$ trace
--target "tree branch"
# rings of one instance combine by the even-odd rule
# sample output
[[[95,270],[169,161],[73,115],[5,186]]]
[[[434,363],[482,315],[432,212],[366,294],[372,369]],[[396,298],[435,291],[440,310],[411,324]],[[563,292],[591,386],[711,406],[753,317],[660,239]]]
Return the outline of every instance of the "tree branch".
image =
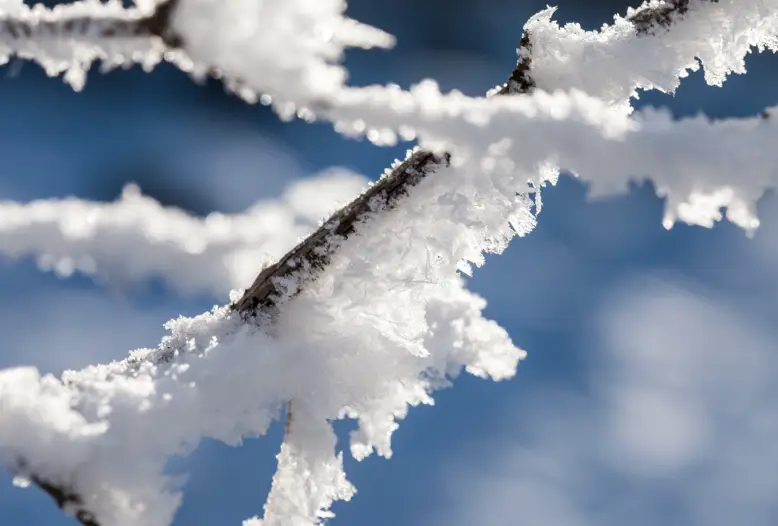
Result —
[[[451,154],[437,155],[419,148],[388,174],[353,201],[336,212],[313,233],[289,252],[275,264],[263,270],[252,285],[232,307],[247,319],[254,317],[271,322],[279,305],[301,292],[307,283],[314,281],[319,273],[326,268],[342,241],[356,233],[356,226],[372,214],[395,209],[422,180],[450,164]],[[530,76],[531,48],[529,36],[525,33],[519,42],[519,60],[507,83],[495,94],[502,95],[529,93],[536,85]],[[281,465],[284,450],[291,438],[296,422],[293,407],[294,399],[287,402],[282,452],[278,458]],[[276,491],[281,491],[279,471],[273,479],[268,502],[272,500]]]
[[[336,212],[314,232],[284,256],[278,262],[262,271],[240,300],[232,305],[233,309],[247,316],[255,316],[259,313],[274,314],[278,304],[300,291],[306,282],[315,279],[316,273],[326,268],[340,241],[346,239],[355,232],[355,226],[370,214],[395,208],[414,186],[442,166],[447,166],[451,157],[447,154],[441,156],[419,149],[391,172],[346,206]],[[288,286],[290,278],[296,281],[293,289]]]
[[[240,300],[233,304],[233,309],[249,317],[256,316],[258,312],[272,313],[279,303],[302,290],[303,282],[315,279],[315,274],[326,266],[337,249],[339,240],[345,239],[355,232],[354,226],[373,212],[395,208],[414,186],[442,166],[449,166],[450,154],[439,156],[425,150],[417,150],[412,155],[359,197],[335,213],[317,230],[288,253],[277,263],[263,270]],[[637,10],[628,19],[636,26],[638,35],[648,35],[657,27],[667,28],[686,14],[693,0],[669,0],[655,8],[647,7]],[[530,74],[532,45],[529,34],[525,32],[522,36],[517,51],[519,58],[517,65],[504,85],[493,94],[498,95],[522,94],[531,92],[535,87],[535,82]],[[288,287],[290,278],[296,281],[295,291]],[[697,0],[716,4],[719,0]]]
[[[171,24],[171,17],[178,4],[178,0],[166,0],[158,5],[154,11],[145,15],[136,10],[119,11],[101,16],[80,12],[71,15],[67,10],[68,5],[57,6],[50,11],[36,11],[31,9],[22,15],[10,14],[0,19],[0,37],[16,41],[37,39],[43,37],[57,36],[70,37],[85,36],[110,39],[116,39],[138,37],[159,37],[170,50],[180,48],[183,43],[181,39],[173,30]]]
[[[449,166],[450,154],[437,155],[429,151],[417,150],[359,197],[336,212],[315,231],[273,265],[262,270],[253,283],[231,307],[248,321],[272,322],[280,305],[302,291],[329,263],[343,241],[355,233],[357,225],[373,214],[396,208],[415,186],[442,167]],[[170,50],[179,49],[186,51],[187,44],[171,27],[170,20],[179,0],[169,0],[160,4],[152,14],[132,20],[121,18],[94,19],[87,17],[75,17],[64,22],[28,21],[6,19],[0,22],[0,34],[5,33],[15,38],[31,38],[39,32],[54,34],[62,28],[80,35],[94,30],[99,37],[157,36]],[[50,481],[33,474],[29,479],[50,496],[60,508],[73,515],[84,526],[111,526],[100,523],[95,516],[84,507],[84,498],[74,486]],[[657,7],[646,7],[633,12],[630,17],[640,35],[650,34],[655,27],[668,27],[688,12],[691,0],[670,0]],[[518,47],[519,61],[508,80],[495,94],[504,95],[528,93],[536,87],[531,75],[531,35],[523,34]],[[290,400],[285,423],[285,438],[290,435],[294,422]],[[154,356],[155,363],[171,362],[174,354],[163,350]],[[716,2],[719,0],[696,0],[700,2]],[[212,74],[220,75],[216,69]]]

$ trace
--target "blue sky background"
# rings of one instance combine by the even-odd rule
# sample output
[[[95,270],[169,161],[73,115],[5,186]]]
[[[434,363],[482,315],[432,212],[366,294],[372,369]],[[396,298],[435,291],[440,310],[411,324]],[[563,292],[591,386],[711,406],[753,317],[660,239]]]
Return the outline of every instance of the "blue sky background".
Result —
[[[436,406],[413,409],[395,434],[393,459],[346,460],[347,473],[359,491],[351,503],[336,505],[333,525],[481,526],[674,525],[774,525],[778,519],[778,390],[770,381],[778,371],[778,276],[778,201],[770,194],[759,203],[763,224],[752,240],[727,223],[710,230],[680,225],[668,232],[661,227],[662,203],[649,184],[637,182],[628,194],[590,202],[581,183],[567,177],[547,191],[538,229],[477,271],[469,284],[490,301],[487,310],[529,354],[513,380],[499,384],[462,376],[453,388],[436,394]],[[267,108],[246,106],[213,82],[201,87],[168,66],[148,75],[136,70],[91,75],[83,93],[74,93],[60,81],[47,79],[36,65],[14,62],[0,72],[0,199],[26,200],[69,195],[110,202],[132,180],[155,199],[202,215],[214,210],[239,212],[261,197],[278,196],[289,182],[337,164],[374,178],[408,146],[384,149],[339,137],[327,124],[281,123]],[[53,372],[122,357],[128,350],[158,343],[166,319],[207,311],[214,297],[180,298],[161,282],[107,290],[80,276],[65,281],[39,271],[32,261],[0,262],[0,367],[29,363]],[[398,36],[396,50],[348,53],[352,83],[393,82],[406,86],[430,76],[444,87],[476,95],[503,81],[515,64],[515,48],[526,18],[546,6],[545,2],[525,0],[350,0],[349,14]],[[277,424],[269,435],[237,449],[207,440],[191,457],[171,463],[171,469],[190,474],[175,526],[233,524],[262,511],[282,434]],[[639,103],[668,106],[679,117],[703,112],[715,118],[749,115],[778,102],[775,56],[755,55],[748,58],[749,75],[732,79],[722,88],[707,88],[698,72],[687,79],[675,97],[647,93]],[[10,474],[0,471],[0,525],[72,525],[40,491],[12,487]],[[560,0],[557,19],[595,28],[629,5],[625,1]]]

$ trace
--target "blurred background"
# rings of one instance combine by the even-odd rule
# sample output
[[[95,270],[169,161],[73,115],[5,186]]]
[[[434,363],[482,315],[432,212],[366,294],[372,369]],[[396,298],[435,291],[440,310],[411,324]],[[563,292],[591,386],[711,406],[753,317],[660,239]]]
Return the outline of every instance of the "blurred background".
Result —
[[[436,406],[413,409],[395,435],[392,461],[372,457],[359,464],[347,457],[346,470],[358,491],[352,502],[336,504],[334,526],[365,524],[420,526],[735,525],[764,526],[778,523],[778,384],[772,381],[778,370],[778,275],[778,201],[770,194],[759,203],[762,225],[752,240],[728,223],[708,229],[678,225],[668,232],[661,227],[662,204],[651,185],[638,180],[625,195],[590,201],[584,184],[567,177],[546,191],[538,228],[476,272],[469,285],[488,300],[487,314],[500,323],[529,354],[513,380],[497,384],[464,376],[436,397]],[[240,212],[258,200],[278,197],[290,183],[338,166],[373,179],[410,145],[388,148],[342,138],[328,124],[282,123],[266,107],[246,105],[214,82],[198,85],[172,67],[162,66],[149,75],[137,69],[90,75],[84,93],[75,93],[60,80],[48,79],[35,64],[14,61],[0,71],[0,199],[21,200],[68,196],[112,202],[129,181],[160,202],[203,216],[211,211]],[[33,260],[0,261],[0,367],[31,363],[50,373],[120,358],[130,349],[155,345],[163,334],[162,322],[181,314],[193,316],[225,298],[181,295],[161,280],[108,289],[81,275],[64,280],[39,270]],[[444,88],[476,95],[503,81],[515,65],[515,48],[525,20],[546,5],[536,0],[349,0],[349,15],[398,36],[394,51],[349,51],[346,60],[353,84],[396,82],[405,87],[431,76]],[[191,457],[172,462],[170,469],[189,476],[176,525],[235,524],[262,511],[282,434],[277,424],[269,435],[237,449],[206,440]],[[674,96],[646,92],[635,105],[666,106],[679,118],[702,112],[714,118],[752,115],[778,102],[776,56],[754,54],[747,59],[748,76],[735,76],[721,88],[706,87],[700,72],[691,75]],[[0,472],[0,525],[73,525],[39,490],[13,488],[9,473]],[[556,19],[594,29],[626,10],[629,2],[613,0],[560,0]]]

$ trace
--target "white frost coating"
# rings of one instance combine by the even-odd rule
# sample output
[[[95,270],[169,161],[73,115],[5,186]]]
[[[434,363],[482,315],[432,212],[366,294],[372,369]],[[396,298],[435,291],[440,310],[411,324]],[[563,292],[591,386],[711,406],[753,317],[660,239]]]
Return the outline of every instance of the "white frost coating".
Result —
[[[33,255],[42,270],[52,270],[62,278],[77,272],[93,276],[114,286],[155,278],[161,278],[183,294],[208,293],[226,301],[226,291],[249,286],[260,269],[276,260],[314,229],[320,219],[357,195],[366,184],[366,179],[347,170],[333,169],[317,176],[293,182],[278,200],[261,200],[243,213],[234,215],[213,213],[204,218],[195,217],[175,208],[166,208],[147,196],[141,196],[136,186],[127,186],[118,200],[112,203],[98,203],[71,198],[34,201],[30,203],[0,202],[0,255],[15,258]]]
[[[692,0],[685,15],[677,17],[669,29],[655,26],[649,34],[638,35],[635,26],[624,17],[616,15],[613,24],[598,31],[585,31],[576,24],[559,25],[550,19],[556,8],[549,8],[532,17],[524,27],[532,37],[531,75],[540,89],[580,89],[629,112],[629,99],[639,89],[657,89],[671,93],[689,72],[698,69],[700,59],[705,66],[706,80],[713,85],[721,85],[729,72],[745,73],[744,57],[752,48],[778,50],[778,0]],[[390,36],[342,17],[344,2],[340,0],[303,0],[254,3],[248,0],[233,3],[234,8],[228,9],[213,0],[184,0],[174,23],[178,31],[189,38],[186,53],[179,66],[203,73],[207,67],[216,67],[236,91],[249,101],[256,101],[259,93],[264,93],[263,103],[272,103],[282,117],[292,117],[296,111],[301,118],[313,118],[313,113],[336,120],[328,111],[362,90],[344,87],[345,71],[332,63],[338,60],[344,45],[389,47],[393,43]],[[265,24],[258,30],[258,19],[279,21]],[[343,27],[357,27],[357,31],[346,31],[339,37]],[[285,43],[281,47],[272,45],[271,40]],[[659,5],[656,1],[639,9]]]
[[[346,47],[391,47],[394,43],[393,37],[373,27],[361,24],[344,16],[346,0],[230,0],[181,0],[172,19],[172,27],[185,41],[185,55],[179,64],[183,69],[191,68],[196,72],[212,68],[218,69],[237,92],[249,100],[256,101],[259,94],[264,94],[263,103],[271,103],[283,117],[292,117],[299,107],[318,105],[331,93],[340,89],[346,81],[346,70],[338,64]]]
[[[395,43],[392,35],[344,16],[346,1],[340,0],[177,0],[169,28],[170,34],[182,39],[183,49],[171,49],[156,36],[122,34],[121,27],[152,13],[167,0],[137,0],[133,8],[123,8],[121,0],[82,0],[49,8],[42,5],[28,6],[19,1],[7,0],[0,4],[0,60],[5,63],[14,55],[39,62],[51,76],[65,72],[65,80],[77,90],[83,88],[87,72],[94,61],[102,60],[105,68],[136,62],[150,70],[164,58],[197,77],[210,73],[226,76],[227,85],[248,100],[256,101],[261,93],[282,115],[291,117],[299,107],[318,104],[329,93],[342,87],[346,79],[346,71],[338,64],[346,47],[390,47]],[[104,32],[119,28],[108,36]],[[73,20],[89,22],[72,24]]]
[[[526,233],[535,226],[529,200],[485,186],[457,169],[448,170],[419,184],[402,209],[382,213],[357,226],[358,234],[344,241],[328,268],[293,301],[283,305],[268,337],[224,307],[194,318],[179,318],[168,323],[171,334],[156,350],[137,350],[126,361],[64,373],[62,383],[51,377],[40,379],[33,369],[11,369],[0,374],[0,463],[30,475],[75,485],[101,523],[119,526],[161,526],[169,523],[180,498],[176,485],[161,474],[167,456],[190,450],[202,435],[237,445],[242,437],[263,434],[285,400],[293,400],[295,422],[290,441],[282,450],[278,472],[266,510],[265,524],[311,525],[326,517],[332,500],[349,498],[353,490],[345,478],[328,421],[346,417],[357,418],[358,429],[351,438],[351,452],[359,460],[374,451],[391,456],[391,436],[410,406],[433,403],[429,393],[448,384],[464,368],[472,374],[499,380],[511,377],[524,354],[498,325],[481,317],[484,300],[466,290],[457,272],[465,260],[481,265],[483,250],[500,251],[515,232]],[[152,365],[155,355],[174,352],[173,364]],[[57,419],[40,418],[52,406],[57,406]],[[507,226],[505,217],[512,217],[513,229]],[[477,198],[484,207],[469,206]]]
[[[126,9],[119,0],[112,0],[106,3],[96,0],[82,0],[67,4],[54,6],[51,10],[40,4],[31,7],[19,1],[7,0],[0,4],[0,64],[5,63],[13,56],[36,61],[43,67],[48,75],[55,76],[64,72],[66,81],[76,90],[83,88],[88,70],[93,62],[102,59],[104,68],[108,69],[122,64],[139,63],[148,70],[159,63],[162,58],[165,47],[161,40],[144,36],[135,36],[118,31],[109,37],[103,33],[109,28],[117,28],[122,24],[129,23],[153,11],[158,0],[141,0],[134,8]]]
[[[691,0],[686,14],[675,17],[669,28],[658,26],[639,36],[635,25],[617,14],[613,26],[604,26],[600,32],[584,31],[576,24],[559,25],[550,19],[556,8],[549,8],[532,17],[525,26],[532,44],[530,74],[539,89],[555,90],[553,96],[539,93],[518,103],[505,97],[469,98],[455,91],[443,97],[433,81],[424,81],[408,93],[395,86],[378,86],[356,89],[346,88],[332,95],[329,106],[321,115],[335,122],[336,130],[348,135],[365,135],[377,145],[394,144],[398,136],[418,139],[421,146],[454,153],[454,161],[478,174],[485,170],[520,192],[528,192],[527,181],[517,180],[515,166],[526,175],[529,166],[558,162],[592,182],[594,193],[605,194],[624,190],[630,175],[647,176],[656,182],[659,194],[668,197],[664,225],[669,229],[677,218],[691,224],[710,226],[721,218],[720,208],[727,207],[727,218],[750,233],[758,226],[754,205],[766,188],[774,185],[776,160],[769,155],[775,126],[754,119],[715,124],[697,118],[675,126],[668,117],[649,112],[630,122],[624,118],[633,111],[628,100],[640,89],[658,89],[672,93],[689,70],[696,70],[702,60],[708,84],[721,85],[729,72],[745,73],[744,57],[752,48],[778,50],[778,0]],[[542,186],[544,177],[531,176],[532,187]],[[655,8],[663,2],[650,2],[638,9]],[[602,138],[617,138],[622,144],[603,142]],[[546,128],[559,127],[558,132],[544,134]]]
[[[557,8],[549,8],[536,15],[524,25],[531,38],[531,75],[540,89],[580,89],[613,104],[628,108],[628,99],[636,94],[636,89],[657,89],[671,94],[679,85],[680,80],[703,63],[706,81],[711,85],[721,86],[729,73],[745,74],[744,58],[753,47],[775,51],[778,47],[778,0],[691,0],[686,15],[677,17],[669,29],[657,26],[647,35],[638,35],[634,25],[624,17],[615,15],[613,25],[604,25],[600,31],[585,31],[576,22],[561,26],[550,19]],[[627,17],[637,11],[629,9]],[[647,2],[640,9],[650,7]],[[654,1],[654,7],[662,3]]]
[[[225,308],[193,319],[181,319],[168,323],[172,333],[162,344],[181,349],[186,355],[177,366],[158,370],[147,363],[137,368],[132,357],[124,362],[92,367],[80,372],[66,372],[61,382],[50,376],[41,378],[31,367],[0,371],[0,454],[3,464],[27,474],[65,485],[73,485],[83,492],[85,505],[96,514],[101,523],[119,526],[157,526],[170,523],[179,502],[175,484],[160,475],[164,461],[170,453],[193,447],[199,435],[213,432],[223,440],[235,441],[243,433],[262,433],[271,419],[271,406],[263,385],[237,379],[246,372],[224,360],[237,360],[255,363],[264,359],[254,350],[263,340],[247,337],[249,327],[229,317]],[[239,429],[231,427],[228,416],[216,409],[233,408],[242,413]],[[229,338],[231,353],[208,353],[220,338]],[[224,388],[223,380],[251,391],[245,393]],[[242,402],[233,403],[230,397],[242,394]],[[145,352],[136,350],[135,358]]]
[[[655,182],[659,194],[668,198],[665,225],[669,228],[677,218],[691,224],[710,226],[721,219],[720,208],[727,207],[727,218],[750,233],[757,227],[756,202],[765,190],[778,184],[778,156],[773,145],[778,135],[774,117],[711,121],[703,116],[676,121],[666,112],[649,110],[630,115],[619,108],[579,91],[546,93],[538,89],[529,95],[507,97],[471,98],[457,92],[442,95],[434,81],[426,81],[407,92],[398,88],[375,86],[353,93],[331,114],[339,119],[335,128],[348,135],[364,134],[383,143],[395,143],[399,132],[413,134],[422,147],[440,152],[455,152],[451,160],[474,178],[484,178],[483,185],[489,184],[526,194],[545,180],[536,176],[536,167],[552,161],[591,182],[592,193],[603,195],[625,191],[629,179],[646,177]],[[775,109],[767,109],[767,115],[776,115]]]
[[[308,411],[304,405],[296,402],[293,409],[295,418],[290,434],[286,436],[278,457],[278,468],[273,481],[274,486],[265,506],[265,520],[256,517],[243,521],[243,526],[308,526],[335,515],[328,510],[331,503],[336,500],[349,501],[356,489],[346,480],[342,465],[342,453],[334,454],[336,438],[329,424]]]
[[[191,56],[255,90],[282,97],[278,110],[287,115],[302,103],[335,122],[344,133],[365,134],[376,143],[394,143],[397,134],[418,137],[424,147],[452,152],[453,166],[421,181],[397,209],[370,217],[343,243],[319,278],[282,309],[265,334],[223,307],[194,318],[180,318],[167,324],[171,334],[156,350],[139,350],[126,361],[65,373],[61,381],[27,368],[0,371],[0,461],[26,478],[34,476],[75,488],[102,523],[114,526],[157,526],[169,524],[180,499],[176,484],[161,474],[167,456],[190,450],[202,435],[235,444],[243,437],[263,434],[283,403],[292,399],[296,422],[282,453],[264,519],[250,519],[246,524],[309,526],[327,516],[331,501],[352,496],[328,421],[349,416],[359,421],[349,447],[357,460],[373,453],[391,456],[391,436],[410,406],[432,403],[431,391],[446,386],[461,370],[497,380],[511,377],[524,352],[513,345],[504,329],[481,317],[484,301],[466,290],[457,272],[483,263],[483,252],[501,252],[513,235],[529,233],[536,223],[529,194],[557,174],[548,164],[553,160],[593,181],[597,193],[621,190],[630,174],[653,176],[660,193],[668,194],[668,225],[676,218],[704,225],[718,219],[718,206],[727,205],[729,218],[747,230],[755,227],[754,201],[777,177],[774,120],[746,119],[713,124],[701,118],[674,123],[665,113],[647,112],[631,117],[624,100],[644,81],[627,74],[609,85],[589,83],[607,78],[607,67],[590,79],[566,61],[590,96],[581,91],[486,99],[441,94],[434,84],[424,83],[409,93],[383,87],[355,90],[343,88],[343,71],[335,65],[343,44],[387,44],[385,36],[343,21],[341,1],[235,2],[229,7],[204,0],[184,0],[175,27],[208,43]],[[657,78],[674,83],[695,55],[734,72],[749,45],[772,44],[775,20],[759,9],[778,7],[776,0],[731,2],[722,0],[713,8],[695,4],[709,26],[684,26],[690,37],[676,60],[650,62],[666,55],[641,57],[660,72]],[[632,67],[617,53],[632,46],[606,29],[602,33],[619,45],[602,48],[588,45],[584,62]],[[250,49],[259,13],[276,39]],[[568,86],[544,67],[539,56],[539,85],[548,89]],[[281,49],[271,56],[263,45],[289,44],[288,38],[300,43],[287,57]],[[556,32],[545,14],[531,23]],[[155,359],[173,352],[173,363],[154,366]],[[737,45],[710,45],[709,40],[736,38]],[[571,30],[570,43],[589,39]],[[178,55],[179,66],[198,69]],[[723,24],[723,15],[733,15],[734,24]]]
[[[11,8],[1,19],[29,24],[39,20],[50,22],[55,32],[40,30],[30,37],[19,38],[0,26],[0,57],[13,54],[40,61],[51,74],[67,71],[66,79],[79,89],[83,84],[85,72],[95,59],[107,60],[109,66],[132,60],[151,68],[164,57],[198,77],[210,72],[225,78],[226,84],[247,100],[272,104],[282,117],[290,118],[296,114],[307,120],[326,112],[346,94],[360,91],[356,88],[345,88],[346,72],[338,63],[345,47],[392,47],[392,36],[344,16],[345,0],[233,0],[178,0],[169,29],[183,40],[183,49],[171,51],[157,37],[104,38],[97,35],[105,26],[153,12],[159,0],[144,0],[134,9],[124,9],[117,0],[104,5],[96,0],[87,0],[51,9],[20,7],[17,1],[8,3]],[[626,110],[636,89],[658,89],[672,93],[689,70],[696,70],[703,61],[707,82],[719,86],[730,72],[745,73],[744,57],[753,47],[775,50],[778,45],[778,0],[691,0],[687,14],[677,18],[670,28],[655,27],[649,35],[638,35],[635,26],[624,17],[616,15],[613,24],[598,31],[585,31],[576,24],[559,25],[550,19],[556,8],[549,8],[532,17],[525,27],[532,39],[532,77],[540,89],[580,89]],[[86,30],[64,30],[65,20],[85,16],[95,19]]]

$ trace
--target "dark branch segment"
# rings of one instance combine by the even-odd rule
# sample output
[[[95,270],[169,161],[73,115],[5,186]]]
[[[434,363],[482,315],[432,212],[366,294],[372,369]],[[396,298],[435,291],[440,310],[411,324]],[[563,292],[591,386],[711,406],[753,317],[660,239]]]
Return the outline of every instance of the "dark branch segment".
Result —
[[[181,37],[174,30],[171,25],[172,16],[178,4],[179,0],[168,0],[159,6],[150,17],[140,19],[137,25],[137,31],[141,34],[147,34],[159,37],[170,49],[178,49],[183,47],[184,43]]]
[[[517,51],[519,59],[517,65],[511,74],[507,83],[495,94],[499,95],[528,93],[536,87],[536,83],[530,74],[532,45],[529,33],[525,32],[520,40]]]
[[[635,26],[639,35],[646,34],[650,34],[655,28],[668,28],[689,11],[689,7],[695,0],[666,0],[663,4],[654,8],[647,7],[639,10],[628,18]],[[699,3],[703,2],[718,3],[719,0],[696,0]]]
[[[43,479],[34,476],[31,480],[35,484],[52,498],[60,509],[73,513],[74,518],[84,526],[100,526],[93,514],[84,508],[84,504],[81,496],[70,487],[53,484]]]
[[[388,175],[380,180],[353,201],[336,212],[313,233],[273,265],[263,270],[240,300],[232,305],[236,311],[253,316],[259,312],[273,314],[280,300],[292,293],[281,281],[287,278],[309,281],[315,279],[315,275],[327,266],[340,241],[347,238],[355,232],[355,226],[372,213],[395,208],[415,185],[442,166],[447,166],[450,158],[448,154],[440,156],[420,149],[398,166]],[[298,282],[295,288],[298,292],[303,284]]]

